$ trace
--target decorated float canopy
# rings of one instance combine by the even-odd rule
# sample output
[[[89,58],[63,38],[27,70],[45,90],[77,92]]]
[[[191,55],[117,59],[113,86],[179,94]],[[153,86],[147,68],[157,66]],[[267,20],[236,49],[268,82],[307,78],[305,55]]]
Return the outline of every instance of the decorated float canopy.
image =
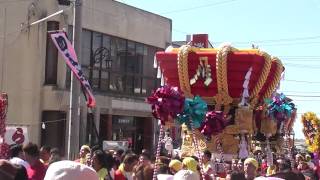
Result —
[[[158,69],[157,77],[162,79],[160,84],[178,88],[186,98],[182,114],[186,113],[189,114],[195,112],[196,115],[185,116],[178,113],[172,113],[179,115],[175,116],[168,115],[180,123],[185,122],[188,126],[182,126],[183,140],[181,147],[182,151],[190,155],[195,153],[194,143],[198,141],[200,150],[208,149],[215,153],[227,155],[232,155],[229,157],[247,157],[246,150],[253,151],[247,144],[253,140],[267,143],[272,140],[271,136],[277,137],[281,134],[289,135],[297,112],[292,100],[281,94],[274,93],[279,85],[284,68],[280,60],[259,49],[237,49],[228,44],[223,44],[218,48],[207,48],[208,40],[208,36],[204,35],[205,39],[195,38],[189,43],[176,48],[170,47],[163,51],[156,53],[155,58],[154,67]],[[181,109],[180,105],[175,108],[170,106],[176,106],[181,98],[177,96],[177,92],[169,93],[169,87],[162,86],[149,99],[149,103],[152,104],[153,112],[164,113],[162,106],[169,111]],[[195,127],[190,134],[190,124],[188,125],[189,118]],[[161,119],[163,125],[165,119],[155,115],[156,119]],[[275,138],[281,148],[284,143]],[[163,100],[169,97],[173,97],[172,100]],[[206,115],[204,120],[198,117],[203,117],[202,114]],[[169,105],[164,103],[172,102]],[[205,101],[201,103],[201,98]],[[194,136],[197,140],[193,140]]]
[[[155,65],[158,69],[158,77],[163,77],[162,81],[166,84],[179,87],[186,97],[192,97],[196,95],[200,96],[210,105],[228,105],[232,103],[239,104],[243,95],[247,95],[248,102],[252,107],[256,106],[266,98],[270,97],[279,84],[284,68],[280,60],[259,49],[237,49],[228,44],[224,44],[219,48],[200,48],[189,45],[184,45],[178,48],[169,48],[165,51],[156,53]],[[195,42],[193,44],[200,44]]]

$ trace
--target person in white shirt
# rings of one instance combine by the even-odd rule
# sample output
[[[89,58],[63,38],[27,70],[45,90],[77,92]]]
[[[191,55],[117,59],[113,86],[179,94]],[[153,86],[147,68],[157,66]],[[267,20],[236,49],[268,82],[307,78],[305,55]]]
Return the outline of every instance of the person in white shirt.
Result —
[[[30,166],[30,165],[27,161],[23,160],[25,159],[24,154],[22,149],[22,145],[18,144],[15,144],[10,146],[10,155],[11,159],[9,160],[12,164],[21,165],[25,167],[27,170]]]

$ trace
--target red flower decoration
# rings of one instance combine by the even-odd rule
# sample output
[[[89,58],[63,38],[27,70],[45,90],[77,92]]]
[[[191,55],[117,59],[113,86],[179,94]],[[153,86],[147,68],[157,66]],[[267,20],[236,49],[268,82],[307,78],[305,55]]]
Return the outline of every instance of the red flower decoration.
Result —
[[[157,89],[156,91],[152,93],[152,95],[147,98],[147,102],[152,105],[152,113],[154,117],[161,120],[161,124],[164,125],[166,121],[167,121],[171,118],[175,118],[177,115],[183,111],[184,104],[185,98],[181,92],[179,91],[177,87],[172,87],[167,85]]]
[[[216,135],[222,132],[224,128],[225,128],[227,123],[222,111],[210,111],[208,112],[207,112],[205,120],[203,124],[199,129],[202,134],[209,140],[210,140],[212,135]]]
[[[10,147],[7,143],[3,142],[5,143],[0,144],[0,159],[8,159],[9,157]]]

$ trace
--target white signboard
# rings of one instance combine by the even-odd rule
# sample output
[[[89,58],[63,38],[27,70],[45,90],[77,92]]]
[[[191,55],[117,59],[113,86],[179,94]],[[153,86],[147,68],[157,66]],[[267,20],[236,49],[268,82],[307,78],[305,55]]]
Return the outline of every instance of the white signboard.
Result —
[[[5,142],[10,145],[13,144],[25,144],[29,142],[28,134],[28,130],[27,126],[14,126],[8,125],[6,128],[5,138]]]
[[[103,141],[103,150],[116,150],[120,149],[127,150],[128,148],[128,141]]]

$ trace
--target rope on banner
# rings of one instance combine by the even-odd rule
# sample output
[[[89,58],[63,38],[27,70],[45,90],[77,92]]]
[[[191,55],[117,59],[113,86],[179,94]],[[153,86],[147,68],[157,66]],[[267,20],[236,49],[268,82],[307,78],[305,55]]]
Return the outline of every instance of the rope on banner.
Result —
[[[196,156],[198,157],[200,166],[200,170],[202,177],[202,179],[205,179],[205,175],[204,171],[203,166],[202,158],[200,153],[198,144],[195,133],[194,125],[191,118],[189,119],[192,133],[193,141],[193,142],[195,146],[196,152]]]
[[[157,147],[156,153],[156,157],[154,170],[153,175],[153,180],[157,180],[157,175],[159,166],[161,146],[162,137],[164,132],[162,123],[160,126],[160,128]]]

